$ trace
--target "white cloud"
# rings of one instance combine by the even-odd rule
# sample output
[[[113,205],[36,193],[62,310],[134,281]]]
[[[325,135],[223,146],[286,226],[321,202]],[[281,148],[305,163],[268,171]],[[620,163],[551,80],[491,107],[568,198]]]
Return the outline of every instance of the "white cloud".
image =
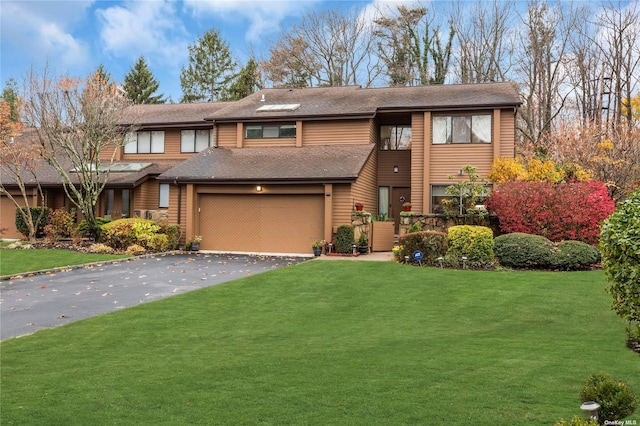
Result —
[[[73,30],[76,24],[86,18],[87,11],[92,5],[93,1],[58,2],[36,1],[24,2],[2,1],[1,6],[3,54],[3,62],[10,60],[17,62],[26,58],[37,62],[32,65],[41,65],[41,61],[54,58],[58,67],[71,68],[86,65],[89,59],[89,48],[86,43],[73,35]],[[20,54],[20,58],[13,57]]]
[[[287,18],[299,16],[306,10],[314,6],[319,0],[290,0],[266,1],[232,0],[221,1],[217,0],[184,0],[185,7],[195,15],[210,15],[230,21],[249,20],[249,25],[244,36],[246,42],[251,43],[262,41],[266,37],[282,31],[282,22]]]
[[[187,53],[184,26],[177,16],[174,3],[169,1],[148,1],[132,2],[96,10],[96,14],[100,23],[100,38],[104,51],[115,57],[122,57],[133,59],[143,55],[148,58],[158,57],[168,65],[174,65],[180,63],[185,58]]]

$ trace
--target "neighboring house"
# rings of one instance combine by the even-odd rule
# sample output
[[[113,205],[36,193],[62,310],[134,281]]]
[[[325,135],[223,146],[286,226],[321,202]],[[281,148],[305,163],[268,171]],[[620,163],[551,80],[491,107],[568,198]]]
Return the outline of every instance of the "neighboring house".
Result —
[[[467,163],[476,166],[480,175],[486,176],[495,157],[514,157],[515,117],[520,101],[516,88],[510,83],[471,84],[367,89],[356,87],[336,87],[293,89],[265,89],[236,102],[207,104],[139,105],[139,130],[117,156],[118,164],[134,164],[135,172],[112,173],[98,213],[117,217],[147,210],[166,210],[169,222],[181,224],[184,238],[202,234],[201,249],[234,252],[288,253],[309,253],[311,240],[319,239],[332,240],[336,227],[350,222],[354,203],[362,203],[368,212],[398,219],[403,201],[411,201],[415,214],[436,212],[454,175]]]

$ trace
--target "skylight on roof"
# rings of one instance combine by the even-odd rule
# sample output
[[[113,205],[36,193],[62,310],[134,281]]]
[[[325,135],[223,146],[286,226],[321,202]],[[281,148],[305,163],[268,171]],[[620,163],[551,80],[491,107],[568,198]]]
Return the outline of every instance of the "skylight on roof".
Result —
[[[108,164],[102,164],[98,167],[100,172],[106,172],[108,168],[108,170],[112,172],[138,172],[152,165],[152,163],[116,163],[112,164],[110,169]],[[77,173],[80,171],[76,168],[73,168],[70,172]],[[89,168],[91,171],[95,170],[95,167],[92,163]]]
[[[272,105],[264,105],[256,109],[256,112],[276,112],[289,111],[293,111],[297,110],[300,106],[300,104],[276,104]]]

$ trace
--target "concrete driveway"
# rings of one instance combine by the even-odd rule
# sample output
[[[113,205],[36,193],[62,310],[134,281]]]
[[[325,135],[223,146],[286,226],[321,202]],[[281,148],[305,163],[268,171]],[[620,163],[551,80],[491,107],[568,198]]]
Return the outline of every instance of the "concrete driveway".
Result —
[[[154,257],[130,259],[112,263],[95,264],[65,271],[31,276],[0,282],[0,340],[30,334],[41,329],[50,328],[93,316],[118,310],[193,290],[210,286],[304,261],[306,258],[205,254],[181,254],[162,254]]]

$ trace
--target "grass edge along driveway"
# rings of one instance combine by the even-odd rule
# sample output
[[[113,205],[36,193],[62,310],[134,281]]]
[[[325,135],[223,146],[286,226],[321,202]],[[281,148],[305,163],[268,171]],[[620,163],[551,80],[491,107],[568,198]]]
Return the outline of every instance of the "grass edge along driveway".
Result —
[[[532,272],[480,272],[408,267],[391,262],[351,262],[329,261],[304,263],[82,321],[2,343],[2,396],[0,410],[2,424],[354,424],[451,424],[455,425],[544,424],[582,414],[578,397],[581,386],[590,373],[605,373],[625,381],[640,392],[640,371],[637,354],[625,348],[624,323],[612,313],[602,271],[566,273]]]
[[[85,253],[61,249],[0,249],[0,277],[45,270],[45,269],[60,268],[80,265],[95,262],[108,261],[122,259],[132,257],[129,255],[120,255],[89,253]]]

